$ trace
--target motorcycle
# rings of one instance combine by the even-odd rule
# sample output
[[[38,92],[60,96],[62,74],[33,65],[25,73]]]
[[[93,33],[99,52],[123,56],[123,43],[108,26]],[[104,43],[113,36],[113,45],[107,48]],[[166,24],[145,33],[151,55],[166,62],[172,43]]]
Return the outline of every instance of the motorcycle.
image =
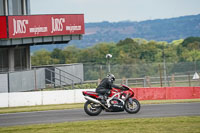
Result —
[[[132,114],[137,113],[140,109],[140,104],[138,100],[134,98],[134,93],[133,89],[125,85],[121,85],[123,89],[118,89],[114,88],[111,90],[109,95],[105,103],[101,103],[102,95],[92,91],[83,91],[84,98],[87,100],[84,105],[84,110],[88,115],[92,116],[96,116],[98,115],[104,110],[107,112],[121,112],[125,110],[128,113]]]

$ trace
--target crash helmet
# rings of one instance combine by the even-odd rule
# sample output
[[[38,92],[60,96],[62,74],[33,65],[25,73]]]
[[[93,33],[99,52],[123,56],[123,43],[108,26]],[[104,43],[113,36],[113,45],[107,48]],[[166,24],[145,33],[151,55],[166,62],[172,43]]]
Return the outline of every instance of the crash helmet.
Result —
[[[113,74],[109,73],[107,76],[110,80],[115,81],[115,76]]]

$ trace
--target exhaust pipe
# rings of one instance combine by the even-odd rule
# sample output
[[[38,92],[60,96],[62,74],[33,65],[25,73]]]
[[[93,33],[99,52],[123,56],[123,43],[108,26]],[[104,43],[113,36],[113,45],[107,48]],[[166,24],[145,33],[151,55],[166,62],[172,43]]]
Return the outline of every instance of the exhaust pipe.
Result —
[[[89,101],[90,101],[94,103],[101,104],[101,102],[95,99],[88,96],[85,96],[84,98]]]
[[[111,111],[110,109],[109,109],[103,104],[99,101],[95,99],[88,96],[83,97],[87,100],[97,104],[99,104],[105,108],[106,110]]]

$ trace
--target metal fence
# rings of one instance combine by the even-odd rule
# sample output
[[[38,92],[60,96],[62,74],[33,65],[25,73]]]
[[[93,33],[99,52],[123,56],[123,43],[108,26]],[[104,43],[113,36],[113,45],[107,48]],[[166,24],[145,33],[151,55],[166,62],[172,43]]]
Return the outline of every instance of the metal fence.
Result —
[[[128,78],[116,79],[115,84],[120,85],[120,84],[124,84],[134,88],[135,87],[177,87],[194,86],[200,86],[200,79],[193,79],[193,75],[171,75],[173,76],[168,76],[168,78],[166,80],[162,77],[152,77],[148,76],[141,78]],[[98,84],[99,84],[101,80],[99,79],[97,80],[93,80],[85,81],[83,85],[83,87],[87,88],[91,88],[92,89],[96,88]]]
[[[182,62],[178,63],[152,63],[144,64],[146,63],[131,64],[121,65],[111,64],[111,73],[112,73],[116,76],[117,80],[116,79],[116,84],[122,84],[120,83],[126,84],[133,87],[154,87],[175,86],[200,86],[200,80],[198,79],[193,79],[193,77],[196,71],[199,75],[200,73],[200,62]],[[91,84],[86,86],[94,88],[95,88],[95,84],[97,87],[99,80],[105,78],[108,72],[108,66],[106,65],[88,64],[84,64],[84,79],[86,80],[85,84]]]
[[[198,62],[190,62],[170,63],[146,63],[130,64],[126,64],[122,65],[118,64],[111,64],[111,73],[112,73],[117,77],[115,78],[120,79],[124,77],[127,78],[143,78],[147,76],[154,77],[163,77],[166,81],[167,77],[174,75],[173,74],[177,76],[178,75],[188,75],[188,74],[192,75],[196,72],[200,72],[200,61]],[[86,81],[89,80],[94,80],[101,79],[107,75],[108,71],[108,67],[106,64],[102,65],[94,64],[84,64],[84,78]]]
[[[111,72],[116,76],[116,80],[115,84],[125,84],[131,87],[150,87],[181,86],[200,86],[200,79],[192,79],[196,71],[200,75],[200,62],[192,63],[194,62],[186,62],[182,63],[165,63],[167,64],[159,63],[151,63],[147,64],[141,63],[137,64],[115,65],[111,65]],[[0,74],[0,92],[11,92],[26,91],[30,91],[47,88],[47,90],[56,89],[51,86],[45,85],[48,83],[44,80],[48,79],[45,69],[32,69],[34,70],[19,72],[12,72],[5,74]],[[74,74],[73,78],[69,78],[80,83],[82,84],[75,84],[75,87],[70,87],[73,88],[85,89],[92,88],[96,88],[100,81],[108,74],[108,69],[107,65],[86,64],[76,67],[69,67],[65,69],[62,68],[62,71],[66,71]],[[60,76],[60,78],[55,76],[56,79],[62,79]],[[55,83],[60,84],[57,80]],[[55,72],[60,73],[59,70]],[[58,89],[64,89],[62,88],[55,88]],[[68,75],[63,75],[66,76]]]

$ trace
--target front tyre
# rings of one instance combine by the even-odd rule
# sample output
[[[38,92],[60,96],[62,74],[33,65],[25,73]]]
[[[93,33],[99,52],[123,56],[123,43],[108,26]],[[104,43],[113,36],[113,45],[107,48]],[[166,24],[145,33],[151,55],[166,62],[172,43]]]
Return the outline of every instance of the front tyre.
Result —
[[[102,108],[100,104],[93,103],[90,101],[86,101],[84,105],[84,110],[88,115],[92,116],[96,116],[100,114],[102,110]]]
[[[131,114],[137,113],[140,109],[140,104],[138,100],[136,99],[132,99],[133,102],[132,103],[128,100],[125,101],[125,103],[124,107],[126,111],[127,112]]]

